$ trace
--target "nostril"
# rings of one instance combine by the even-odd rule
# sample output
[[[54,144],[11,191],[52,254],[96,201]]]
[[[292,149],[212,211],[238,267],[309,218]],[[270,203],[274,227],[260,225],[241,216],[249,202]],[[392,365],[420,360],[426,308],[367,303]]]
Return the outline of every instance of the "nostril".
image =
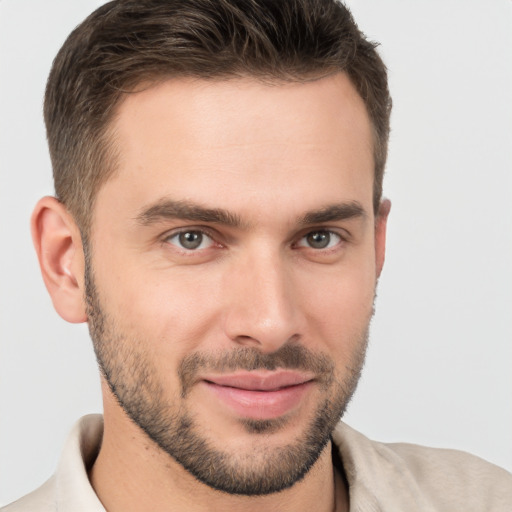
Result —
[[[241,335],[237,336],[232,340],[241,347],[248,348],[256,348],[260,353],[265,354],[273,353],[285,346],[299,341],[301,337],[298,333],[291,336],[284,336],[274,332],[274,335],[269,335],[267,332],[258,337],[246,335]]]
[[[261,344],[260,343],[257,339],[247,335],[237,335],[234,341],[243,346],[258,346]]]

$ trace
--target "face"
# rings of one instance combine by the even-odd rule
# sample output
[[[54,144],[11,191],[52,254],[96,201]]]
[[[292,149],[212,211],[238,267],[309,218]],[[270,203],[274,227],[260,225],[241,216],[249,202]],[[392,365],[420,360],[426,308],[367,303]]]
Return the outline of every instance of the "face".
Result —
[[[86,279],[89,326],[102,371],[118,403],[147,436],[197,478],[211,487],[235,494],[267,494],[290,486],[304,476],[319,457],[355,388],[364,357],[379,265],[379,222],[372,210],[373,169],[371,128],[364,105],[346,77],[342,74],[305,84],[264,84],[248,79],[216,82],[173,80],[125,97],[114,123],[119,158],[118,173],[99,190],[86,261]]]

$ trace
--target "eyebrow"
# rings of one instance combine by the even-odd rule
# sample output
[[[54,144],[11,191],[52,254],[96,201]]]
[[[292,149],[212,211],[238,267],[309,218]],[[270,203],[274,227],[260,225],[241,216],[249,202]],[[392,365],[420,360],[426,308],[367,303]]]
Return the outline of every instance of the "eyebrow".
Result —
[[[187,201],[177,201],[169,199],[163,199],[144,209],[136,216],[136,220],[142,225],[147,226],[163,220],[178,219],[200,222],[214,223],[225,225],[231,227],[240,227],[242,223],[240,216],[219,208],[209,208]]]
[[[339,221],[357,218],[366,218],[366,213],[362,205],[356,201],[351,201],[351,202],[332,204],[317,210],[314,210],[306,213],[298,222],[303,225],[320,224],[328,222]]]
[[[192,202],[165,198],[142,210],[135,218],[140,225],[147,226],[165,220],[177,219],[218,224],[235,228],[239,228],[246,225],[238,215],[220,208],[208,208]],[[315,224],[366,217],[366,212],[360,203],[355,201],[332,204],[308,212],[298,219],[298,224],[305,226]]]

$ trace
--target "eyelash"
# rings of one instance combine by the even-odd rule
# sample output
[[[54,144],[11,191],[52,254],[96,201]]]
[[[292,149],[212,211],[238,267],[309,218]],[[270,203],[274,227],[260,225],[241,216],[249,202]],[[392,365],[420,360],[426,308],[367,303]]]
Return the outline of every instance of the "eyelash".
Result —
[[[209,230],[202,228],[187,228],[166,234],[161,241],[165,244],[171,244],[183,253],[189,255],[209,249],[211,246],[216,245],[223,248],[223,244],[216,240],[218,237]],[[293,248],[302,249],[310,249],[318,253],[322,252],[325,253],[335,251],[337,247],[347,241],[348,237],[335,230],[326,228],[310,229],[299,237],[292,245]],[[209,247],[201,248],[203,239],[197,248],[187,248],[171,242],[171,239],[178,238],[182,235],[194,233],[210,239]],[[317,234],[327,234],[329,237],[329,245],[333,236],[338,239],[333,247],[326,247],[316,248],[306,245],[299,244],[308,237]]]
[[[189,234],[199,234],[203,237],[208,237],[211,241],[211,245],[215,245],[222,246],[222,244],[216,242],[215,238],[210,232],[200,228],[189,228],[185,229],[182,229],[178,231],[167,234],[163,239],[164,243],[173,245],[179,250],[186,254],[192,254],[201,250],[204,250],[208,248],[194,248],[192,249],[184,247],[181,247],[177,244],[172,243],[171,240],[174,238],[178,238],[182,235]],[[201,241],[202,246],[203,241]]]
[[[298,241],[294,245],[298,247],[302,247],[325,252],[335,250],[337,246],[346,240],[341,234],[335,231],[329,229],[321,228],[314,230],[308,231],[307,233],[300,237]],[[314,235],[320,235],[328,235],[328,247],[313,247],[310,245],[300,245],[301,242]],[[331,242],[333,238],[337,238],[337,241],[334,245],[330,247]]]

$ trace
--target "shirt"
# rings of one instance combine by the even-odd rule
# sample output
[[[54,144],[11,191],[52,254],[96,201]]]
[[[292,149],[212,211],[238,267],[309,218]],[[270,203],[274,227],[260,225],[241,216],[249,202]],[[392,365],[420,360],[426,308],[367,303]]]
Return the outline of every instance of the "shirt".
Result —
[[[430,448],[404,443],[388,444],[372,441],[340,421],[332,436],[334,444],[339,451],[349,488],[350,512],[435,512],[512,512],[512,474],[475,456],[460,451]],[[102,415],[90,415],[82,418],[73,428],[64,448],[56,473],[38,489],[0,510],[6,512],[106,512],[88,481],[88,471],[97,456],[102,437],[103,425]]]

